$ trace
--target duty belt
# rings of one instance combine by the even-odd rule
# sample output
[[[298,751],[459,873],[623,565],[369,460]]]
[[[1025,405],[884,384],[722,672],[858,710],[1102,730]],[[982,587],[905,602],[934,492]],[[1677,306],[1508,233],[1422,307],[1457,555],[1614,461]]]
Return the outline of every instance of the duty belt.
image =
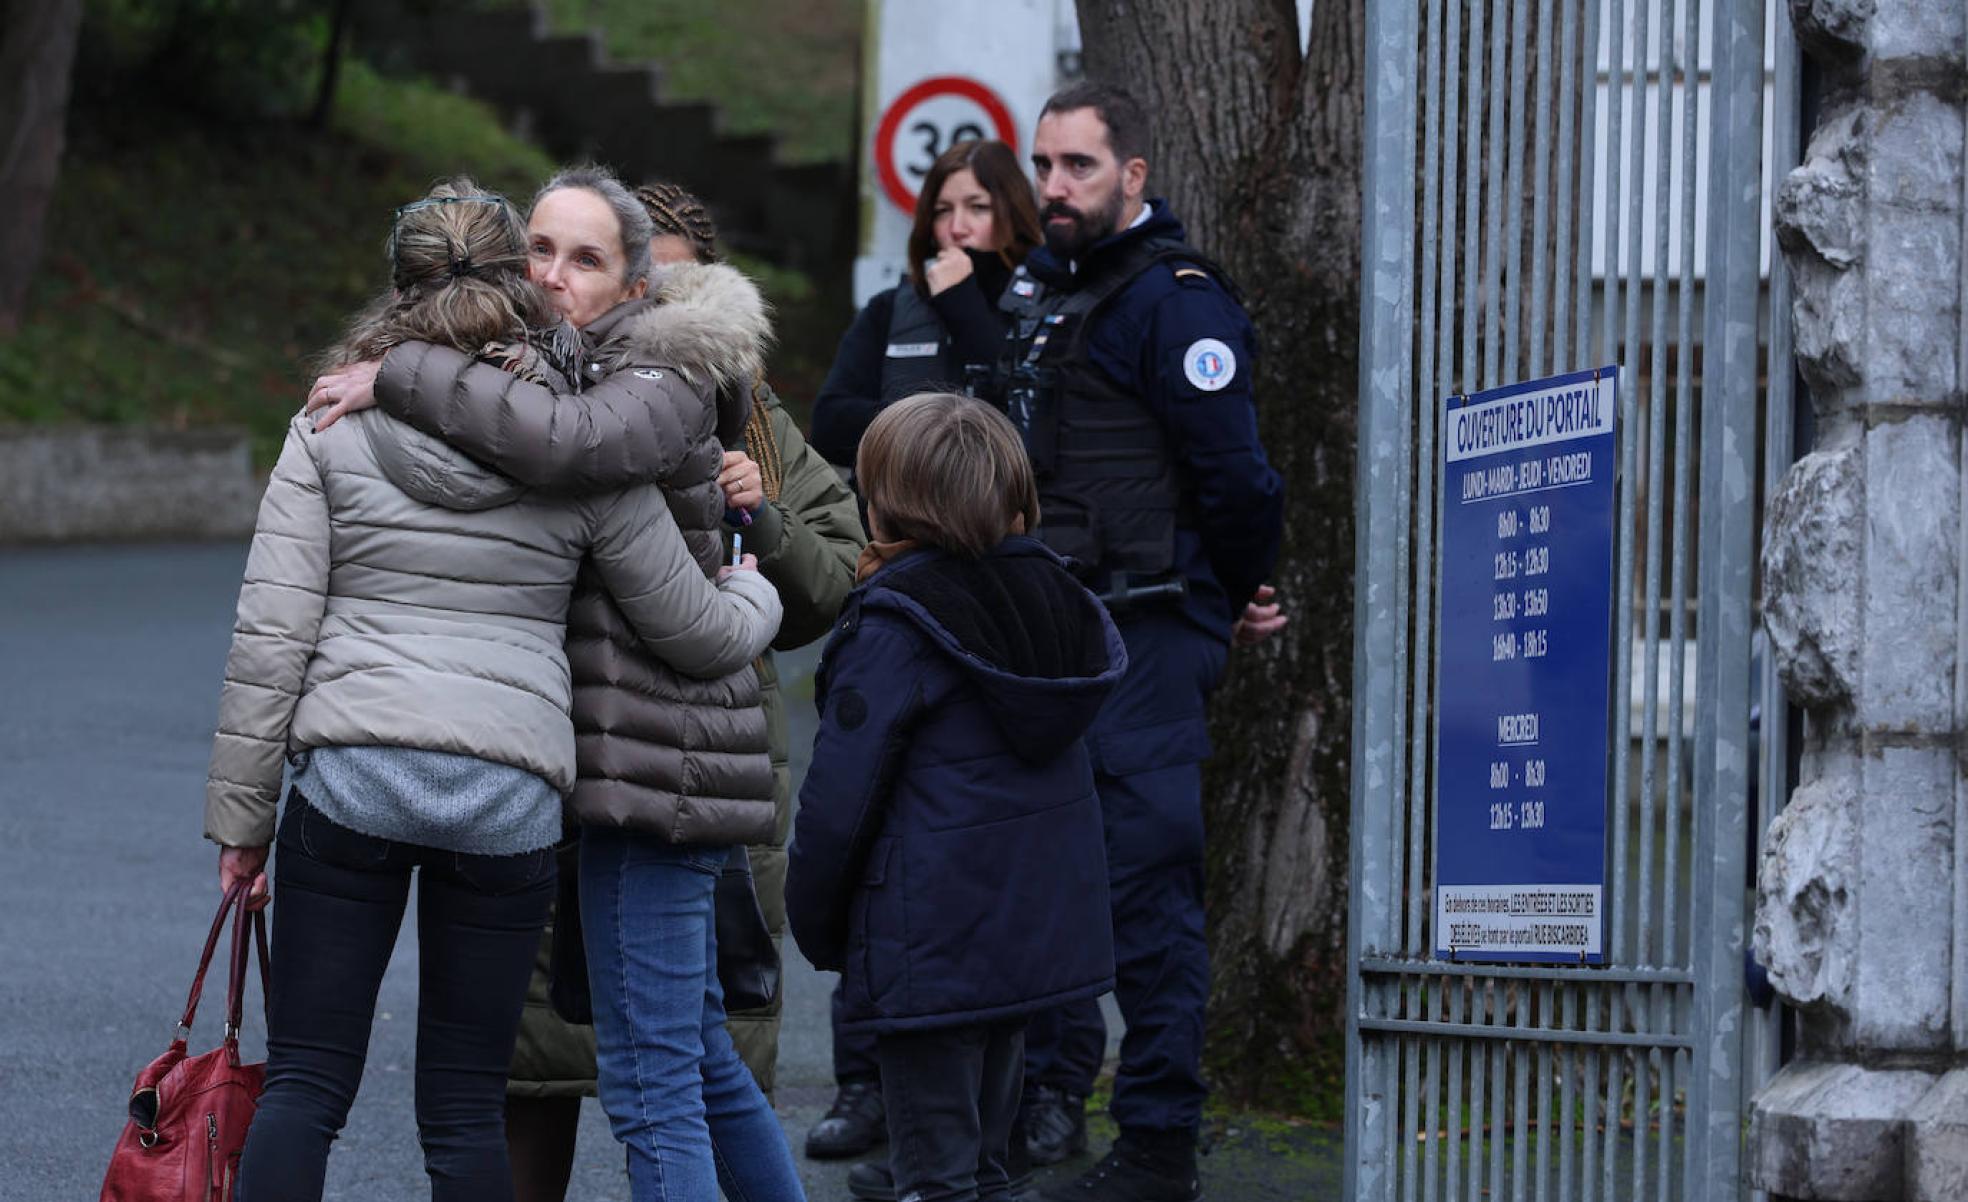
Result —
[[[1162,605],[1178,605],[1187,595],[1187,580],[1178,574],[1145,575],[1116,571],[1110,574],[1106,589],[1097,596],[1112,614]]]

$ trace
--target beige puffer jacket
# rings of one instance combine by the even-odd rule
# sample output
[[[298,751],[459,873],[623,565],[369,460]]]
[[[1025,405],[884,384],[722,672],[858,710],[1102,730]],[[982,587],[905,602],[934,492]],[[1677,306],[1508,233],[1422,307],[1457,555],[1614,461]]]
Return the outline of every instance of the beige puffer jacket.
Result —
[[[564,646],[566,610],[583,557],[652,650],[681,673],[756,677],[750,663],[770,642],[781,618],[777,593],[758,573],[738,573],[714,586],[685,547],[661,491],[647,487],[574,499],[546,498],[479,466],[454,449],[379,413],[360,413],[317,435],[303,416],[294,420],[263,500],[240,597],[208,781],[205,834],[222,845],[259,847],[271,842],[285,753],[318,746],[381,744],[468,754],[533,771],[565,792],[576,780],[571,684]]]
[[[586,344],[581,393],[526,383],[449,350],[412,343],[389,352],[375,386],[380,406],[502,472],[552,493],[582,494],[653,481],[662,484],[677,524],[708,575],[722,559],[724,497],[716,482],[724,441],[736,442],[743,430],[771,331],[764,301],[751,281],[728,266],[684,264],[658,269],[647,299],[619,306],[581,331]],[[777,828],[769,732],[755,672],[720,680],[694,679],[643,646],[606,582],[584,570],[569,616],[568,656],[573,670],[579,777],[568,811],[584,824],[637,829],[680,843],[765,843]]]

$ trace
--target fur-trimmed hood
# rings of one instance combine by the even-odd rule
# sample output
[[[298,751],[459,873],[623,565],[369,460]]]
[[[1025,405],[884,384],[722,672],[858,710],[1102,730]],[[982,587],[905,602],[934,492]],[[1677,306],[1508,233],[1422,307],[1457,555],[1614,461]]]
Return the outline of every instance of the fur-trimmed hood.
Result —
[[[609,372],[637,360],[669,365],[694,383],[709,382],[718,398],[718,438],[728,446],[739,438],[749,412],[753,382],[760,376],[772,337],[769,308],[755,284],[738,270],[723,264],[680,263],[653,268],[646,297],[620,306],[590,325],[586,331],[595,348],[589,360]]]

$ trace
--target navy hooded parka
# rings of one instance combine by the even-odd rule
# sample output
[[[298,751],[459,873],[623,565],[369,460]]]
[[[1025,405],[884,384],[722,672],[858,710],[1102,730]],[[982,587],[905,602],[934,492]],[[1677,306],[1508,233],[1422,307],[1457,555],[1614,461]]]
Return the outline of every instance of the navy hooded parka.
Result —
[[[1113,985],[1114,963],[1102,817],[1084,735],[1126,667],[1126,648],[1103,606],[1037,540],[1016,535],[975,561],[933,549],[912,550],[881,568],[850,596],[824,654],[815,685],[820,724],[789,851],[788,913],[798,945],[817,967],[843,972],[843,1031],[891,1032],[1012,1019],[1105,992]]]

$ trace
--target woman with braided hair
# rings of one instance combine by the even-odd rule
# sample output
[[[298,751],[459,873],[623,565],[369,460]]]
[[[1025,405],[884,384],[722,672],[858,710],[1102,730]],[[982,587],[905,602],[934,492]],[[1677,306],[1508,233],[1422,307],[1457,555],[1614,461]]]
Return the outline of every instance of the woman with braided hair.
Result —
[[[647,485],[578,497],[549,497],[483,467],[440,440],[373,411],[321,431],[303,413],[291,423],[259,513],[225,672],[205,806],[205,834],[218,844],[221,888],[244,882],[263,900],[269,845],[278,844],[265,1089],[239,1165],[239,1195],[255,1202],[321,1198],[330,1146],[345,1121],[362,1075],[376,1000],[416,875],[420,960],[416,1074],[417,1116],[433,1198],[457,1202],[513,1198],[501,1126],[502,1092],[530,962],[553,897],[563,796],[577,779],[567,634],[578,574],[619,598],[619,618],[678,674],[755,682],[750,663],[777,631],[779,602],[757,571],[704,572],[679,529],[664,491]],[[461,178],[398,210],[389,243],[392,287],[354,322],[330,361],[447,354],[482,374],[491,404],[508,391],[569,387],[554,362],[571,340],[540,335],[555,311],[526,276],[527,232],[509,203]],[[276,812],[285,763],[293,769],[284,811]]]

